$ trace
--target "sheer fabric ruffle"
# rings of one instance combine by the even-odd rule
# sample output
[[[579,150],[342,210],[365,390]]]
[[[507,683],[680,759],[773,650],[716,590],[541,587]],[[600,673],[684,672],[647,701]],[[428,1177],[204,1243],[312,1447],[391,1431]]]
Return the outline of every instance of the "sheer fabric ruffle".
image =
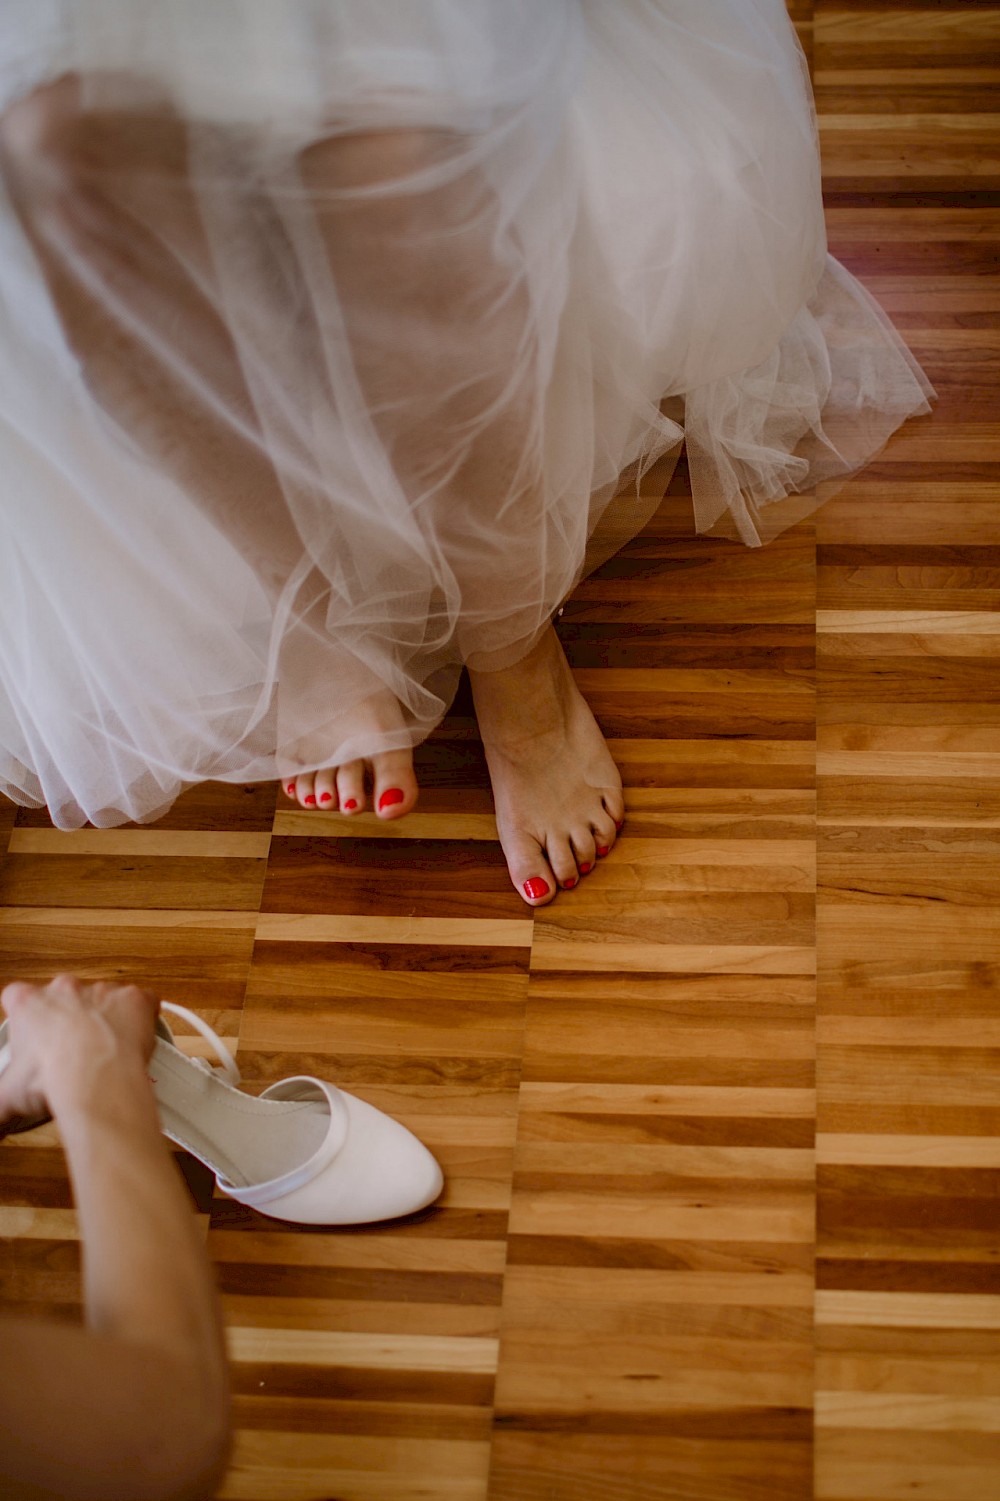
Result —
[[[752,546],[769,537],[790,493],[819,498],[873,455],[907,415],[927,409],[928,384],[872,298],[826,254],[814,125],[805,67],[781,0],[545,0],[60,0],[7,0],[0,22],[0,101],[5,109],[5,194],[0,201],[0,461],[5,497],[0,520],[0,788],[21,804],[46,804],[61,827],[156,818],[185,785],[207,778],[257,781],[420,742],[446,712],[462,664],[500,668],[525,653],[581,574],[589,540],[623,481],[687,438],[698,530],[728,525]]]

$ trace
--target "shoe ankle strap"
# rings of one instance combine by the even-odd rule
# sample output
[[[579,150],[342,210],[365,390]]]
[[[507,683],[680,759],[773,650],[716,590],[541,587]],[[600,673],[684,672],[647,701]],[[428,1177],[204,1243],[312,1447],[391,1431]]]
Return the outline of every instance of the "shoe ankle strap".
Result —
[[[163,1001],[160,1008],[184,1020],[210,1044],[228,1079],[233,1085],[239,1084],[241,1077],[239,1069],[231,1053],[213,1029],[196,1013],[179,1004]],[[193,1062],[207,1065],[204,1060],[196,1059]]]

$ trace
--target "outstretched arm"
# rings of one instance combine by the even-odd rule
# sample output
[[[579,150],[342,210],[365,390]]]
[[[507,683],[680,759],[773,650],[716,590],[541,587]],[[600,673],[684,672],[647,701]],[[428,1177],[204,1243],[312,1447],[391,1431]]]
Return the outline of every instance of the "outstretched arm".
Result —
[[[145,1064],[154,1043],[155,998],[133,987],[83,985],[63,975],[44,987],[9,985],[1,997],[10,1022],[11,1063],[0,1079],[0,1124],[47,1106],[58,1123],[73,1185],[83,1251],[85,1329],[16,1320],[1,1325],[4,1353],[0,1366],[0,1472],[8,1500],[193,1501],[211,1495],[221,1476],[228,1444],[228,1383],[219,1312],[209,1269],[188,1200],[162,1138]]]

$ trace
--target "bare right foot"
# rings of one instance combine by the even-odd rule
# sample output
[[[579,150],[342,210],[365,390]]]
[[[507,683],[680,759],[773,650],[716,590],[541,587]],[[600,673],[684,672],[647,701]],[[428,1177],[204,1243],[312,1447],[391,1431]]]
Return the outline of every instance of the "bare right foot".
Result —
[[[411,748],[386,750],[367,757],[286,776],[282,783],[285,794],[305,809],[338,812],[351,816],[366,810],[369,805],[368,782],[371,786],[371,807],[381,819],[391,820],[405,816],[415,805],[418,793]],[[365,708],[374,728],[388,732],[402,728],[403,718],[397,701],[386,692],[367,701]],[[303,745],[298,748],[300,758],[307,761],[315,759]]]
[[[413,769],[412,750],[387,751],[372,757],[301,774],[284,782],[285,794],[306,809],[318,808],[351,815],[367,810],[369,797],[366,784],[370,777],[372,785],[371,807],[383,819],[399,818],[411,811],[417,800],[418,789]]]

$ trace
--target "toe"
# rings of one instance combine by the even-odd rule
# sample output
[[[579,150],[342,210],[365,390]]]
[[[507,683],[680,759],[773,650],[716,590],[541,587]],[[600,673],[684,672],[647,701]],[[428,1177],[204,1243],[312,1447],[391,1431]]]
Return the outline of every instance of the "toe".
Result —
[[[571,844],[575,855],[578,872],[582,876],[588,875],[596,863],[597,857],[597,848],[592,829],[580,827],[571,837]]]
[[[609,789],[604,792],[602,799],[604,810],[613,824],[616,833],[620,833],[625,821],[625,809],[624,796],[621,788]]]
[[[546,848],[550,866],[558,883],[562,888],[570,890],[578,883],[579,874],[573,850],[568,839],[547,840]]]
[[[617,834],[615,822],[611,816],[602,810],[601,814],[594,819],[592,830],[597,858],[602,858],[608,854],[615,841]]]
[[[337,807],[336,774],[335,768],[324,768],[316,773],[314,789],[317,807],[326,811],[335,811]]]
[[[338,767],[336,771],[336,790],[340,812],[350,815],[363,810],[366,802],[364,779],[364,763],[359,759]]]
[[[315,774],[310,772],[299,775],[296,780],[296,798],[302,808],[312,808],[316,806],[315,783]]]
[[[418,789],[412,761],[412,754],[409,750],[389,751],[376,756],[372,760],[374,778],[373,799],[375,810],[381,818],[390,819],[402,817],[412,809],[417,799]]]
[[[544,906],[553,899],[557,890],[557,879],[539,843],[528,835],[517,833],[502,841],[512,883],[524,900],[532,907]]]

